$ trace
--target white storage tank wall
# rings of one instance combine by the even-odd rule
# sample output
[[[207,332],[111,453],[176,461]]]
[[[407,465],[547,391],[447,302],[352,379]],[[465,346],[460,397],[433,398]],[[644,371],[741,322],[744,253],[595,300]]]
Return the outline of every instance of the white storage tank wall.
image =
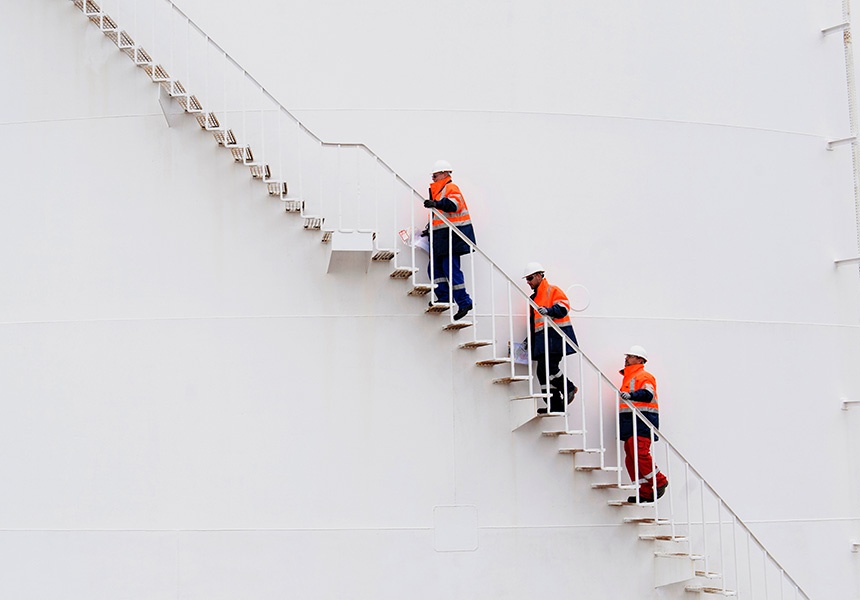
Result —
[[[169,130],[155,103],[155,87],[68,3],[2,7],[3,33],[4,77],[22,90],[2,104],[7,157],[4,163],[4,281],[12,282],[2,302],[7,457],[7,529],[4,553],[14,566],[2,585],[19,594],[39,573],[45,594],[61,582],[67,597],[90,597],[132,585],[140,597],[266,597],[296,590],[316,598],[342,595],[475,597],[476,590],[515,597],[573,589],[592,598],[649,597],[650,559],[642,546],[534,429],[507,433],[506,394],[464,356],[378,264],[365,275],[327,275],[318,237],[306,232],[191,121]],[[839,397],[856,394],[858,280],[856,270],[831,266],[856,247],[849,148],[825,153],[823,144],[848,129],[841,41],[817,33],[840,18],[840,6],[701,7],[633,5],[622,14],[605,7],[538,5],[295,5],[255,1],[244,4],[186,2],[181,7],[325,139],[366,142],[421,189],[436,157],[451,159],[476,221],[480,245],[515,275],[526,260],[544,261],[555,284],[584,283],[593,303],[576,321],[582,345],[611,373],[631,342],[649,346],[661,388],[665,430],[812,594],[852,597],[850,534],[859,535],[854,504],[858,465],[847,440],[858,415],[839,411]],[[448,503],[478,506],[480,552],[435,554],[432,507]],[[84,559],[64,573],[68,554]]]
[[[843,3],[662,3],[595,4],[591,3],[441,3],[428,7],[386,3],[294,5],[260,1],[249,11],[190,0],[182,6],[286,104],[327,140],[363,140],[422,190],[432,160],[444,156],[456,165],[455,177],[467,197],[482,247],[514,275],[527,260],[542,260],[555,284],[586,284],[593,302],[576,321],[581,344],[610,373],[631,342],[649,346],[662,391],[663,428],[793,572],[815,563],[817,575],[798,576],[803,584],[815,579],[825,596],[852,593],[839,590],[841,575],[858,569],[848,542],[859,533],[855,503],[860,466],[850,446],[858,415],[840,410],[842,399],[858,396],[855,372],[860,357],[857,268],[833,266],[833,260],[857,255],[857,229],[850,147],[826,151],[826,141],[850,135],[843,35],[821,35],[821,29],[843,22]]]

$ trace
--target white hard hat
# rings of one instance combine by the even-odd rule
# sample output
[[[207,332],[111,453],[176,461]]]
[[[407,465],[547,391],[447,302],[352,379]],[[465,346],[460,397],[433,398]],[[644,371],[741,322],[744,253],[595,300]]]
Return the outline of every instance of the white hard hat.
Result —
[[[541,264],[536,262],[529,262],[524,268],[522,277],[524,278],[535,273],[544,272],[544,270]]]
[[[451,172],[453,171],[452,167],[448,161],[444,160],[437,160],[434,164],[432,173],[445,172]]]
[[[639,357],[647,361],[648,359],[647,352],[645,348],[639,345],[633,345],[625,354],[629,356],[634,356]]]

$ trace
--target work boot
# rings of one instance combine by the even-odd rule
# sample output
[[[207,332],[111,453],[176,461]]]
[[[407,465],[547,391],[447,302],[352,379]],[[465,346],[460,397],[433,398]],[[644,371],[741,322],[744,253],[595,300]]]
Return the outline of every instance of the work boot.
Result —
[[[567,404],[569,404],[573,402],[575,396],[578,391],[578,389],[576,385],[571,384],[568,389]]]
[[[458,311],[453,317],[453,321],[457,321],[463,318],[468,312],[472,310],[473,306],[470,302],[470,304],[464,306],[460,306]]]
[[[640,496],[639,503],[649,503],[654,502],[653,494],[647,494],[640,492]],[[668,487],[668,482],[666,484],[657,488],[657,499],[661,498],[665,493],[666,488]],[[628,503],[636,503],[636,496],[630,496],[627,500]]]
[[[565,413],[565,407],[562,400],[561,391],[553,389],[550,399],[549,406],[549,412],[556,413]],[[538,408],[538,414],[547,414],[547,408],[545,407]]]

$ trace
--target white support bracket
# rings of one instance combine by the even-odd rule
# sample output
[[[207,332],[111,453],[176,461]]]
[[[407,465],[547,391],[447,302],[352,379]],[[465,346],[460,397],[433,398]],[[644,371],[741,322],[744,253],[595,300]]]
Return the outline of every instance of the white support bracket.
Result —
[[[329,262],[327,272],[331,272],[355,267],[362,268],[367,273],[372,257],[373,251],[373,232],[369,230],[340,229],[332,231],[329,249]]]
[[[857,135],[833,140],[827,142],[826,150],[831,151],[837,146],[851,144],[857,141]]]
[[[825,36],[833,33],[840,32],[844,31],[850,28],[850,22],[844,22],[837,25],[832,26],[821,30],[823,36]]]
[[[850,400],[845,398],[841,398],[842,404],[842,410],[847,411],[851,404],[852,405],[860,405],[860,400]]]
[[[852,542],[851,545],[851,552],[856,553],[860,552],[860,542]]]
[[[854,258],[841,259],[835,260],[834,263],[837,267],[840,266],[850,264],[860,264],[860,257],[852,257]]]

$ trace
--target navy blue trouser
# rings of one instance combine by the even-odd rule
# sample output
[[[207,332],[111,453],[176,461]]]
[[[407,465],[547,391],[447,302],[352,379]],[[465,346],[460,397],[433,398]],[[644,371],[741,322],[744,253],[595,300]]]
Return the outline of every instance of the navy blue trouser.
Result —
[[[434,283],[436,284],[435,293],[438,302],[446,303],[450,302],[449,279],[452,284],[454,300],[459,307],[471,306],[472,302],[466,289],[464,277],[461,267],[461,257],[457,255],[451,256],[433,253],[432,258]],[[428,277],[431,276],[431,264],[428,262]]]

